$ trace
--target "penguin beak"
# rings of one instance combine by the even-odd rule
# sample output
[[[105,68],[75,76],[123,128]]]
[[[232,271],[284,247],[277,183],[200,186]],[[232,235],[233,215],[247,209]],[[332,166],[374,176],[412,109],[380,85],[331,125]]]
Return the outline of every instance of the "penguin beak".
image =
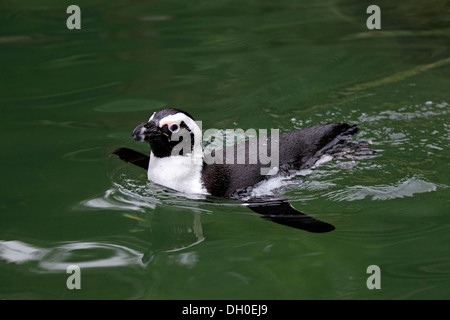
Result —
[[[146,122],[140,124],[134,129],[132,134],[132,138],[137,141],[142,141],[149,142],[152,138],[153,137],[157,135],[160,135],[161,133],[158,127],[153,124],[155,123],[150,122]]]

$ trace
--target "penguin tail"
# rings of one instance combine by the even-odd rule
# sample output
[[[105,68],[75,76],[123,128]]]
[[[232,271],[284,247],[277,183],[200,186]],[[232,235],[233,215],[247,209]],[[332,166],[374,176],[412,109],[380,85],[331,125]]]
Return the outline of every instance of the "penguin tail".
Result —
[[[371,148],[372,142],[363,140],[359,141],[350,139],[355,135],[359,129],[358,125],[351,125],[337,137],[334,143],[325,153],[333,157],[333,160],[346,159],[355,159],[355,160],[371,158],[375,157],[378,155],[376,151]]]

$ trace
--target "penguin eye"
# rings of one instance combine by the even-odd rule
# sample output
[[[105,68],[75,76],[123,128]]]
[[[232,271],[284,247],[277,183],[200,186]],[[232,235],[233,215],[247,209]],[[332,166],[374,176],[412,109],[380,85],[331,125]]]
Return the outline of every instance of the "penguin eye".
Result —
[[[169,130],[173,133],[175,133],[179,131],[179,125],[175,123],[174,123],[169,126]]]

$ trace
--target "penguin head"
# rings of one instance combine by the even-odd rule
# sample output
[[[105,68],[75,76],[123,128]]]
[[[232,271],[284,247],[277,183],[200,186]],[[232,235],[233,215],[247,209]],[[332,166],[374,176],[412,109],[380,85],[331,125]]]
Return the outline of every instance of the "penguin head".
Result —
[[[197,154],[202,152],[201,141],[201,130],[197,123],[194,121],[193,117],[186,112],[172,108],[164,108],[152,114],[148,121],[140,124],[133,130],[132,136],[134,140],[141,141],[149,143],[153,154],[159,158],[174,156],[189,156],[193,154]]]

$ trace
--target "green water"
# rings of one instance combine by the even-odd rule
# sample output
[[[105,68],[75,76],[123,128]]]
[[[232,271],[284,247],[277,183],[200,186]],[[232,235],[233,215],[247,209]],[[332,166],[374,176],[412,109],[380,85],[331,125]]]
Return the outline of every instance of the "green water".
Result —
[[[0,134],[1,138],[0,249],[0,299],[446,299],[450,297],[449,125],[450,93],[449,1],[377,1],[381,9],[381,30],[367,30],[367,5],[355,0],[303,1],[62,1],[3,1],[0,5]],[[131,130],[163,105],[184,109],[203,122],[203,128],[279,128],[283,131],[331,121],[360,124],[358,139],[370,140],[380,156],[372,159],[327,163],[305,176],[297,176],[278,192],[284,194],[296,208],[334,225],[337,229],[327,234],[314,234],[271,223],[231,201],[192,199],[166,191],[147,181],[145,172],[107,155],[121,145],[147,153],[149,147],[131,140]],[[66,7],[76,3],[81,9],[81,30],[66,29]],[[81,289],[68,290],[66,267],[77,264],[81,271]],[[369,290],[366,284],[370,264],[380,266],[381,289]]]

